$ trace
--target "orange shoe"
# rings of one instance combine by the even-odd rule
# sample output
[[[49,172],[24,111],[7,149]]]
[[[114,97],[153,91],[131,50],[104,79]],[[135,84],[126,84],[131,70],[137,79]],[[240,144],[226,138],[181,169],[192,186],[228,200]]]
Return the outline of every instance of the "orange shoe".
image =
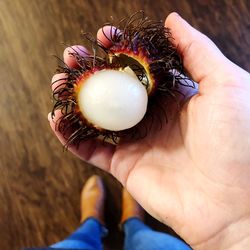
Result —
[[[97,176],[98,175],[93,175],[88,179],[83,188],[81,194],[81,198],[80,202],[81,208],[81,223],[90,217],[93,217],[100,221],[103,225],[104,223],[104,206],[105,194],[104,185],[102,180],[101,177]]]
[[[122,197],[122,213],[120,225],[121,223],[121,225],[127,220],[135,217],[143,221],[144,217],[144,213],[143,209],[134,199],[125,188],[123,188]]]

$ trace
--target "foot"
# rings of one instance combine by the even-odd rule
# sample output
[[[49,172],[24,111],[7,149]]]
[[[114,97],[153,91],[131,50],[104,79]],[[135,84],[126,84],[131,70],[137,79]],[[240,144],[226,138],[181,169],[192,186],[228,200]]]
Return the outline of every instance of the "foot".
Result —
[[[123,189],[122,198],[122,209],[121,224],[122,224],[127,220],[134,217],[138,218],[143,221],[144,217],[144,212],[142,208],[133,198],[125,188]]]
[[[83,188],[81,194],[81,202],[80,200],[81,208],[81,223],[90,217],[94,217],[102,223],[104,223],[104,201],[105,197],[104,186],[102,180],[99,176],[95,175],[88,179]]]

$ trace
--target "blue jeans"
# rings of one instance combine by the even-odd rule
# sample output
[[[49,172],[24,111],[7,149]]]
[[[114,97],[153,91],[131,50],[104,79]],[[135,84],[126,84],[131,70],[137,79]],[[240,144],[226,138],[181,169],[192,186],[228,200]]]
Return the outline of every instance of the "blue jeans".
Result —
[[[101,238],[105,236],[107,233],[107,229],[101,225],[99,221],[94,218],[89,218],[83,223],[82,223],[80,227],[64,240],[50,246],[50,248],[61,249],[65,249],[69,250],[71,249],[78,250],[76,249],[87,250],[102,250],[102,243]]]
[[[186,244],[182,241],[176,238],[165,233],[158,232],[153,230],[144,224],[143,222],[136,218],[131,218],[124,223],[123,227],[125,234],[124,250],[190,250],[191,248]],[[70,236],[64,240],[53,245],[49,248],[64,249],[68,249],[94,250],[102,250],[102,243],[101,238],[107,234],[107,230],[94,218],[89,218],[74,232]]]
[[[192,250],[189,246],[182,241],[168,234],[152,230],[151,228],[147,226],[140,220],[136,218],[131,218],[126,221],[123,226],[125,234],[124,250]]]

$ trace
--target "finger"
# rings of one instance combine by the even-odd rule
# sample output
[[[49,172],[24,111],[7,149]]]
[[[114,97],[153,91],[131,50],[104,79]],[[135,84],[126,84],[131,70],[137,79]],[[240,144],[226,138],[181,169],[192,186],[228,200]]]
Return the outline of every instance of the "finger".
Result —
[[[209,38],[195,29],[190,25],[176,13],[171,13],[167,18],[165,22],[166,27],[170,28],[174,41],[173,41],[179,52],[183,58],[184,66],[191,76],[192,76],[193,80],[199,83],[206,80],[207,78],[212,76],[216,80],[221,79],[221,75],[225,76],[225,73],[229,71],[231,66],[229,61]],[[211,77],[210,80],[211,83]]]
[[[66,48],[63,53],[63,59],[66,65],[67,65],[71,68],[76,68],[78,65],[76,58],[77,55],[84,57],[88,57],[90,54],[88,50],[83,46],[79,45],[74,45],[70,47],[68,47]]]
[[[68,98],[68,93],[66,89],[67,89],[68,75],[65,73],[58,73],[60,74],[55,74],[52,78],[51,89],[52,87],[52,95],[55,101],[63,100]]]
[[[68,47],[64,50],[63,57],[64,61],[70,68],[74,68],[78,67],[77,56],[88,57],[90,54],[86,48],[82,46],[78,45],[73,45],[75,46]],[[67,96],[63,94],[67,94],[62,92],[62,89],[66,87],[68,76],[66,73],[58,73],[60,74],[55,74],[52,78],[51,85],[52,91],[54,95],[59,95],[59,98],[62,99]]]
[[[68,150],[81,159],[94,165],[104,170],[109,172],[111,159],[114,153],[115,147],[114,145],[102,142],[102,141],[97,139],[94,139],[83,142],[78,147],[74,145],[69,145]],[[53,131],[59,140],[63,145],[65,145],[67,140],[58,130],[58,122],[60,119],[62,115],[60,110],[56,110],[54,116],[52,117],[51,113],[49,113],[48,118],[52,131]]]
[[[60,74],[55,74],[52,78],[51,83],[51,87],[53,92],[56,91],[60,90],[61,88],[65,87],[65,83],[67,82],[68,77],[66,73],[58,73]]]
[[[118,37],[121,33],[121,31],[117,28],[113,26],[105,26],[101,28],[100,28],[97,33],[97,39],[101,45],[102,45],[106,48],[107,48],[111,47],[114,43],[115,36],[116,37]]]

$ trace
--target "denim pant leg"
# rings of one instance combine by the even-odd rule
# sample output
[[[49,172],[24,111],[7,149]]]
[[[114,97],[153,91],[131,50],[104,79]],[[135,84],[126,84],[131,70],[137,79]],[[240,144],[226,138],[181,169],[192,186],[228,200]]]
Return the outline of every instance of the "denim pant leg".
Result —
[[[101,225],[99,221],[94,218],[89,218],[83,223],[82,223],[80,227],[69,236],[65,239],[61,241],[50,246],[50,248],[65,249],[79,249],[86,250],[84,249],[91,250],[101,250],[102,248],[102,243],[101,238],[107,234],[107,229]]]
[[[124,223],[123,226],[125,233],[125,237],[124,250],[190,250],[191,248],[186,244],[182,241],[172,236],[165,233],[155,231],[148,227],[143,222],[136,218],[131,218]]]

